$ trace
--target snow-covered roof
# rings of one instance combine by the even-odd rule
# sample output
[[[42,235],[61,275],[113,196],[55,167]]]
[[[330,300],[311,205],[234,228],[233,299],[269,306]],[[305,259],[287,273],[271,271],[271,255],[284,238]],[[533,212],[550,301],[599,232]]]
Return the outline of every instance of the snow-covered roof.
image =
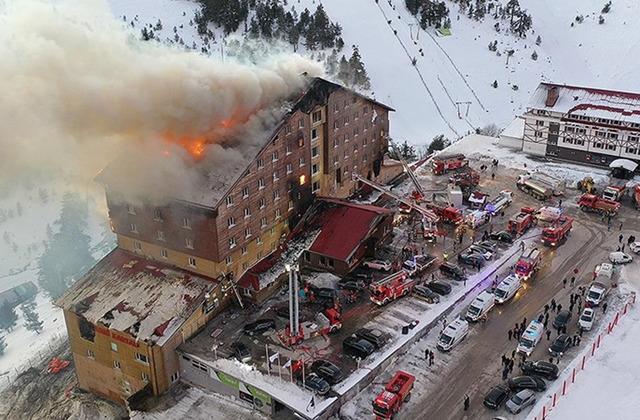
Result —
[[[546,110],[566,114],[579,115],[635,123],[640,123],[640,93],[625,92],[547,83],[540,83],[528,104],[528,108]],[[548,98],[549,92],[555,88],[558,99]]]
[[[117,248],[100,261],[56,303],[63,308],[83,317],[91,323],[105,326],[112,330],[127,333],[139,340],[147,340],[162,345],[204,300],[205,294],[213,289],[217,283],[213,280],[203,277],[169,266],[141,258]]]
[[[500,133],[500,136],[516,138],[522,138],[524,134],[524,128],[525,122],[523,118],[517,117]]]

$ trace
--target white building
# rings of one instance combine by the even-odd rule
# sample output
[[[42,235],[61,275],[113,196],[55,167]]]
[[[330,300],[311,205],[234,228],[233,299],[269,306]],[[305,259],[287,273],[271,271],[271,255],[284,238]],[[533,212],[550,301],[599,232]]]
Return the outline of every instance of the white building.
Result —
[[[622,157],[640,164],[640,94],[545,83],[541,83],[534,93],[523,116],[525,120],[522,146],[522,150],[531,154],[603,166],[607,166],[613,161]]]

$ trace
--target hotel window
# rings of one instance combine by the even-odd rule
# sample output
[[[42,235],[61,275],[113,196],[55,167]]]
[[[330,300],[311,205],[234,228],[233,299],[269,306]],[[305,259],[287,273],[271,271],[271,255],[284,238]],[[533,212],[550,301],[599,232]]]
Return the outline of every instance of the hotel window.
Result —
[[[604,138],[606,134],[605,132],[601,131],[596,131],[596,137],[599,137]]]
[[[286,172],[287,174],[291,174],[293,172],[292,165],[293,164],[288,163],[286,166]]]
[[[286,155],[288,155],[292,153],[292,149],[290,144],[287,144],[286,147]]]
[[[137,226],[135,223],[131,223],[130,226],[130,231],[133,233],[138,233]]]
[[[242,270],[244,271],[248,269],[248,264],[247,262],[243,262],[242,265]]]
[[[339,107],[338,103],[335,103],[334,106],[334,113],[337,113],[339,111]]]
[[[248,198],[249,196],[249,189],[248,187],[244,187],[242,190],[242,197],[244,198]]]
[[[262,158],[259,158],[257,161],[257,167],[258,169],[262,169],[264,166],[264,162]]]
[[[118,352],[118,347],[116,343],[111,342],[110,345],[112,351],[114,352]]]
[[[344,118],[345,122],[345,126],[349,124],[349,116],[347,115],[346,114]]]
[[[344,134],[343,139],[345,143],[348,143],[349,141],[348,135],[346,134]]]
[[[127,209],[128,213],[132,215],[136,215],[136,211],[134,206],[131,204],[127,204]]]
[[[618,139],[618,134],[616,133],[607,133],[607,138],[612,139]]]
[[[319,151],[317,146],[312,148],[312,158],[314,158],[318,156],[319,156]]]
[[[134,249],[136,252],[142,251],[142,246],[140,242],[139,241],[133,241]]]
[[[279,172],[275,171],[273,173],[273,181],[277,181],[279,178],[278,173]]]
[[[636,154],[636,153],[638,149],[634,147],[628,147],[625,149],[626,153],[632,154]]]
[[[229,248],[232,249],[236,247],[237,245],[236,238],[234,237],[230,238],[229,238],[228,242],[229,244]]]
[[[301,167],[305,165],[305,161],[304,157],[300,157],[299,162],[299,166]]]
[[[245,246],[244,245],[241,249],[241,251],[242,255],[246,255],[248,252],[248,248]]]
[[[318,132],[317,128],[313,128],[315,129],[312,129],[311,134],[312,140],[316,140],[318,137]]]
[[[135,352],[135,360],[145,364],[148,364],[148,359],[146,355]]]
[[[291,133],[291,127],[288,123],[284,128],[285,135],[286,133],[287,135]]]
[[[157,231],[157,239],[160,241],[165,241],[165,236],[164,231],[159,231],[161,230]]]
[[[334,139],[334,148],[337,148],[339,145],[339,138],[336,136]]]
[[[113,363],[113,367],[116,369],[120,369],[121,367],[120,362],[118,360],[114,360]]]
[[[280,198],[280,190],[276,189],[277,190],[274,190],[272,194],[273,198],[274,201],[278,201]]]
[[[544,126],[544,121],[540,120],[537,120],[536,122],[536,126],[541,127],[539,126]]]
[[[244,218],[249,218],[251,216],[251,212],[249,207],[245,207],[247,208],[244,208]]]
[[[300,185],[304,185],[306,181],[306,176],[304,175],[300,175],[299,179],[299,183]]]
[[[95,358],[95,354],[93,350],[89,350],[88,348],[87,353],[87,357],[93,359]]]
[[[227,207],[232,207],[234,204],[233,196],[227,196],[226,199],[226,203]]]
[[[355,127],[353,131],[354,133],[354,137],[357,137],[359,134],[359,130],[356,126],[356,129]]]
[[[265,188],[265,183],[263,178],[260,178],[258,181],[258,188],[261,189]]]
[[[313,164],[312,167],[312,175],[313,175],[317,174],[319,170],[318,171],[318,166],[317,164]]]
[[[279,158],[278,152],[276,151],[275,150],[272,154],[272,161],[276,162]]]
[[[259,245],[261,245],[263,242],[262,238],[259,235],[256,240],[256,244]]]
[[[252,235],[251,230],[250,228],[245,228],[244,232],[245,238],[249,238]]]
[[[608,150],[615,151],[617,148],[617,146],[613,144],[606,144],[606,149]]]
[[[165,249],[161,249],[160,252],[162,258],[167,259],[168,257],[168,251]]]
[[[300,118],[302,119],[300,119],[298,124],[299,128],[303,128],[305,126],[304,121],[304,119]]]
[[[154,211],[154,220],[157,221],[162,221],[162,214],[161,209],[157,208],[155,208]]]
[[[304,137],[300,137],[298,140],[298,147],[301,148],[304,146]]]
[[[281,216],[281,211],[280,209],[276,209],[275,214],[275,219],[278,220]]]
[[[143,372],[141,374],[142,381],[145,382],[149,382],[149,377],[147,373]]]
[[[228,230],[236,225],[235,218],[232,216],[227,219]]]
[[[191,221],[189,217],[184,217],[183,220],[183,228],[187,229],[191,229]]]
[[[314,192],[314,193],[320,190],[320,185],[318,181],[316,181],[315,183],[314,181],[312,188],[312,192]]]
[[[266,217],[262,217],[261,220],[261,227],[264,228],[267,226],[267,219]]]
[[[260,198],[259,201],[259,208],[262,209],[266,207],[266,200],[264,198]]]
[[[243,295],[248,297],[252,296],[252,294],[251,289],[247,288],[243,288],[242,291],[243,291]]]
[[[339,120],[335,120],[334,123],[334,130],[337,130],[339,126]]]
[[[322,113],[320,110],[318,111],[313,112],[312,117],[313,124],[321,121],[322,117]]]
[[[594,143],[594,148],[598,148],[602,149],[603,147],[603,143],[597,142]]]
[[[357,154],[358,152],[358,148],[357,144],[354,144],[353,150],[354,154]]]
[[[196,267],[197,265],[196,259],[193,257],[188,257],[188,265],[192,267]]]
[[[293,202],[294,201],[290,200],[288,202],[288,210],[293,210],[294,206]]]
[[[226,266],[227,265],[231,265],[233,261],[232,256],[227,256],[225,259]]]
[[[193,239],[191,238],[185,238],[185,244],[186,248],[191,249],[195,248],[194,247],[193,243]]]

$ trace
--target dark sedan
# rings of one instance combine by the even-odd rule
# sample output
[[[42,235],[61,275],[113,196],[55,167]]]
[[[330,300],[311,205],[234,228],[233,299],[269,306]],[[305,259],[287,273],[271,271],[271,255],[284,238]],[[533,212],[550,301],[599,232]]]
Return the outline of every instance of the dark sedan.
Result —
[[[305,388],[314,392],[320,395],[324,395],[328,393],[330,389],[329,383],[323,378],[316,374],[313,373],[306,377],[305,382]]]
[[[447,295],[451,292],[451,288],[452,289],[450,285],[444,282],[435,280],[437,281],[428,282],[426,285],[429,289],[441,295]]]
[[[513,235],[506,231],[499,231],[501,232],[491,233],[489,236],[490,239],[500,242],[508,244],[511,244],[513,241]]]
[[[447,277],[462,281],[466,278],[466,276],[463,269],[460,267],[450,263],[443,263],[439,268],[440,272]]]
[[[480,267],[484,266],[486,260],[482,255],[478,253],[469,252],[464,254],[459,254],[457,259],[460,263],[474,267]]]
[[[540,376],[548,380],[554,380],[558,378],[559,370],[557,365],[544,361],[526,361],[521,367],[522,372],[526,375],[533,375]]]
[[[553,356],[559,356],[563,355],[570,346],[571,346],[572,340],[570,336],[566,334],[562,334],[556,338],[549,348],[549,353]]]
[[[343,340],[343,349],[345,353],[356,358],[364,359],[368,356],[372,354],[376,349],[374,345],[368,341],[362,338],[352,335]]]
[[[566,310],[561,310],[556,316],[553,322],[553,327],[557,329],[566,327],[569,323],[571,319],[572,315],[570,311]]]
[[[272,319],[261,319],[249,324],[245,325],[243,330],[247,335],[251,336],[263,333],[271,329],[275,329],[276,327],[275,321]]]
[[[546,385],[545,381],[541,378],[537,376],[517,376],[508,380],[507,383],[508,387],[514,392],[518,392],[525,389],[530,389],[534,391],[539,392],[546,390]]]
[[[439,303],[440,300],[439,295],[427,287],[423,285],[416,285],[413,290],[413,294],[417,297],[426,301],[429,303]]]
[[[320,359],[313,362],[310,368],[312,372],[317,374],[329,382],[330,385],[334,385],[344,379],[344,375],[340,368],[339,368],[334,364],[330,362],[325,360]]]
[[[502,384],[496,386],[491,389],[485,397],[483,403],[486,407],[495,410],[499,409],[502,404],[509,398],[510,392],[509,388]]]

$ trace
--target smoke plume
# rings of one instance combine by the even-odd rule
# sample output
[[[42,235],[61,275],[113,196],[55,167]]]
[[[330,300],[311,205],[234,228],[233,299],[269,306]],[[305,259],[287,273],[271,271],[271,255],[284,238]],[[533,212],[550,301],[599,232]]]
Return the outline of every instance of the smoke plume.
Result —
[[[141,168],[156,168],[157,151],[169,148],[172,156],[164,161],[164,169],[147,181],[156,189],[169,182],[187,186],[194,181],[183,171],[198,165],[223,165],[238,160],[255,149],[257,135],[263,135],[269,124],[281,111],[273,108],[275,104],[301,89],[305,82],[301,74],[320,75],[322,70],[318,64],[295,54],[278,54],[255,64],[223,62],[195,53],[151,42],[143,42],[113,17],[103,1],[85,0],[79,2],[68,0],[50,1],[18,0],[4,2],[0,9],[0,180],[9,180],[34,170],[55,172],[62,171],[85,180],[90,179],[116,156],[127,156]],[[202,159],[195,163],[181,147],[166,144],[166,138],[188,138],[199,136],[215,142],[205,148]],[[233,133],[237,143],[215,144],[218,138],[227,138]],[[117,170],[133,182],[136,178],[127,176],[128,166],[122,165]]]

